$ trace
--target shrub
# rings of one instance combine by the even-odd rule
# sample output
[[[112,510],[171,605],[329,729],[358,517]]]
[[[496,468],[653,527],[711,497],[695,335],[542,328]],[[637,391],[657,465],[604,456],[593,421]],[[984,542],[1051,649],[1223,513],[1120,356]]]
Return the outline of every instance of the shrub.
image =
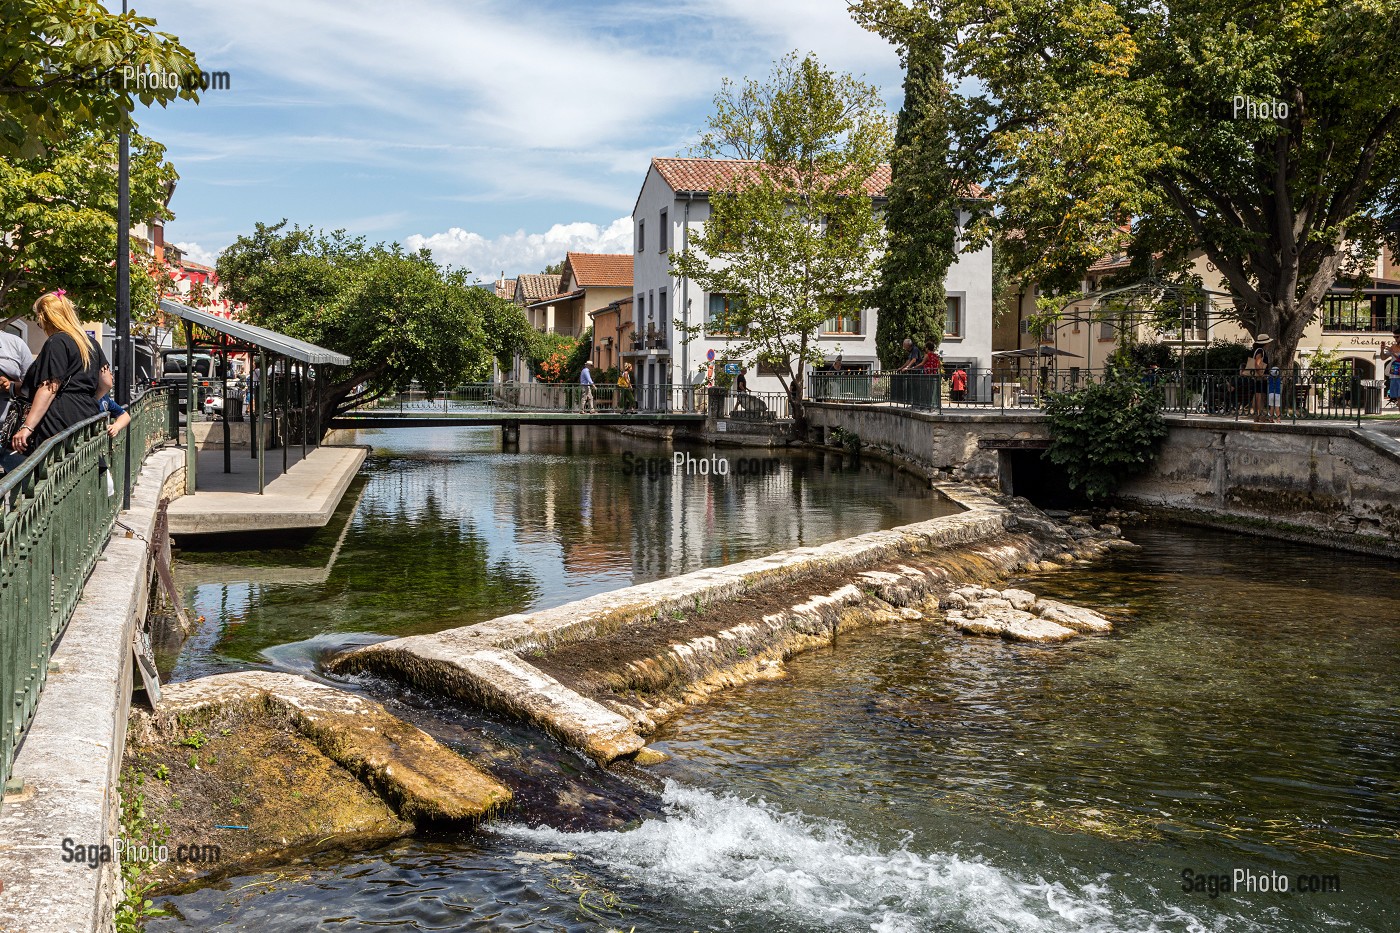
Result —
[[[1101,500],[1111,495],[1122,480],[1144,470],[1155,457],[1159,445],[1167,433],[1160,390],[1145,386],[1140,373],[1130,370],[1096,383],[1049,395],[1046,404],[1052,440],[1046,455],[1052,462],[1065,468],[1071,488],[1081,489],[1090,500]]]

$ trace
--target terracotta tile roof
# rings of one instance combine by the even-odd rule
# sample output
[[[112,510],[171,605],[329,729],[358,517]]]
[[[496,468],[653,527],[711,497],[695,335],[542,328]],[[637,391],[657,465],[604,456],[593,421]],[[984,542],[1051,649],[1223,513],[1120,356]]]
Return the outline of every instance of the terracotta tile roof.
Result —
[[[555,274],[521,274],[517,279],[518,297],[527,301],[536,301],[552,297],[558,294],[562,276]]]
[[[516,287],[516,279],[504,279],[496,281],[494,288],[496,296],[509,301],[513,299]]]
[[[583,297],[585,293],[581,288],[570,292],[559,293],[545,297],[537,301],[530,301],[527,307],[539,307],[581,297]]]
[[[1091,265],[1088,270],[1089,273],[1100,272],[1127,267],[1131,261],[1129,257],[1125,254],[1119,254],[1102,258]]]
[[[575,283],[582,287],[608,287],[631,288],[633,284],[633,258],[631,254],[597,254],[578,252],[567,252],[566,261],[572,270]]]
[[[754,160],[697,159],[692,158],[653,158],[652,163],[662,177],[673,190],[705,192],[724,189],[744,172],[759,163]],[[891,181],[891,166],[886,163],[879,166],[865,184],[866,191],[873,197],[883,197]],[[971,198],[983,198],[983,188],[971,184],[969,191]]]

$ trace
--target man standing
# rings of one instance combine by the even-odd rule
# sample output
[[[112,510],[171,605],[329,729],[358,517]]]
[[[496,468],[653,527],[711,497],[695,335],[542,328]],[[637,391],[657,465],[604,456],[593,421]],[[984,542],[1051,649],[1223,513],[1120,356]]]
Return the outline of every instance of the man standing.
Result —
[[[12,400],[17,397],[24,376],[34,360],[32,353],[26,343],[18,336],[6,330],[0,330],[0,423],[2,423]]]
[[[582,401],[581,410],[586,413],[597,413],[594,406],[593,389],[594,383],[589,369],[593,364],[593,360],[588,360],[581,371],[579,380],[582,387]]]
[[[964,368],[960,366],[952,373],[950,385],[951,389],[950,399],[955,402],[963,402],[966,398],[966,391],[968,379],[968,374]]]

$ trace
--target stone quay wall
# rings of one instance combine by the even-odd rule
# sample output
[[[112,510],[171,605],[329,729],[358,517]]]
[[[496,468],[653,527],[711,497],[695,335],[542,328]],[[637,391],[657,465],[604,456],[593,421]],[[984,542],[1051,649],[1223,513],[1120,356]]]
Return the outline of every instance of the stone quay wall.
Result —
[[[1124,483],[1119,492],[1121,500],[1175,519],[1371,553],[1400,554],[1400,440],[1367,426],[1341,423],[1257,424],[1253,422],[1168,416],[1169,434],[1149,471]],[[836,428],[858,435],[863,447],[924,472],[940,472],[1014,492],[1016,484],[1005,449],[1049,440],[1048,423],[1040,412],[972,413],[936,413],[849,403],[811,403],[808,408],[814,443],[831,444]]]

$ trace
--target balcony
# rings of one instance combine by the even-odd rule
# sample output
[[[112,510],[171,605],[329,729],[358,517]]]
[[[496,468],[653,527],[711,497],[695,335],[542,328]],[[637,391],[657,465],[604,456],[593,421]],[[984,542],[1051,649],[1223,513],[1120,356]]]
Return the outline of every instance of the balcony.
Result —
[[[656,330],[654,325],[649,325],[646,333],[633,333],[627,340],[628,349],[624,350],[624,356],[652,356],[669,355],[666,334]]]

